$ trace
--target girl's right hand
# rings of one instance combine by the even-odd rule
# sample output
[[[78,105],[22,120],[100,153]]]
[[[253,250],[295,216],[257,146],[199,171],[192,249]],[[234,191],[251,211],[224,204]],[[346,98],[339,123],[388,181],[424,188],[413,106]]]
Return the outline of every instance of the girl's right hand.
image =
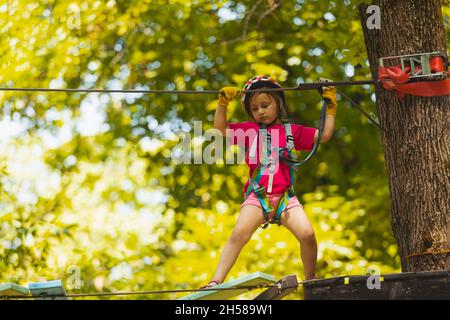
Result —
[[[239,88],[235,87],[224,87],[220,90],[219,95],[219,99],[218,104],[223,107],[227,107],[230,102],[241,95],[242,92],[241,92]]]

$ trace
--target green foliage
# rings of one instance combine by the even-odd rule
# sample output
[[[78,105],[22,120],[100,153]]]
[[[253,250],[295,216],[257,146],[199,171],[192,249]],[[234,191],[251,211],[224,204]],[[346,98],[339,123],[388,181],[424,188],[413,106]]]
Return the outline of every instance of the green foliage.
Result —
[[[192,132],[193,121],[202,120],[204,130],[212,127],[216,95],[169,95],[2,92],[0,120],[5,132],[0,141],[0,281],[15,281],[20,284],[47,279],[63,278],[68,287],[72,282],[70,268],[74,266],[81,276],[81,287],[69,287],[71,292],[172,289],[197,287],[209,280],[238,214],[247,172],[245,165],[176,165],[171,158],[171,151],[180,141],[183,132]],[[278,8],[275,1],[114,1],[32,1],[12,0],[0,6],[0,54],[0,84],[13,87],[175,89],[215,90],[230,84],[241,86],[245,80],[256,74],[269,73],[286,86],[314,81],[320,76],[340,80],[369,78],[365,50],[355,4],[350,1],[284,1]],[[399,263],[390,226],[390,204],[384,161],[377,129],[341,96],[334,138],[298,173],[296,189],[315,228],[319,243],[318,275],[322,277],[366,273],[368,265],[378,265],[383,272],[399,271]],[[259,271],[280,276],[296,273],[303,278],[298,242],[284,228],[271,227],[266,231],[259,230],[241,255],[229,277]],[[318,126],[319,96],[316,92],[291,93],[287,94],[288,103],[300,124]],[[361,98],[360,107],[375,113],[371,88],[352,87],[344,90],[347,95]],[[229,121],[245,121],[247,116],[236,103],[229,110]],[[169,298],[167,294],[149,298]],[[449,10],[444,8],[447,24]]]

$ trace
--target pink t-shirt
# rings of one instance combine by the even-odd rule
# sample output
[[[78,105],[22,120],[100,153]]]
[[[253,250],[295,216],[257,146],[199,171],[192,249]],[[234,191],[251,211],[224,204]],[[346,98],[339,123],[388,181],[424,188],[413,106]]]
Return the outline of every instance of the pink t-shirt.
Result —
[[[244,122],[240,123],[228,123],[227,137],[230,144],[237,145],[246,149],[245,160],[250,169],[250,178],[259,163],[260,155],[260,142],[256,143],[256,158],[249,158],[251,149],[258,135],[259,125],[253,122]],[[317,128],[306,127],[301,125],[291,124],[291,128],[294,139],[294,145],[296,150],[308,151],[312,149],[314,144],[314,136]],[[282,161],[278,159],[275,166],[275,172],[273,176],[273,182],[272,191],[266,193],[271,194],[280,194],[285,192],[291,185],[290,167]],[[274,124],[268,128],[272,141],[272,146],[281,148],[286,146],[286,138],[284,126],[281,124]],[[266,170],[259,181],[259,185],[264,187],[266,191],[268,190],[269,174],[269,170]],[[244,194],[248,187],[248,180],[243,189]],[[273,152],[274,156],[278,153]]]

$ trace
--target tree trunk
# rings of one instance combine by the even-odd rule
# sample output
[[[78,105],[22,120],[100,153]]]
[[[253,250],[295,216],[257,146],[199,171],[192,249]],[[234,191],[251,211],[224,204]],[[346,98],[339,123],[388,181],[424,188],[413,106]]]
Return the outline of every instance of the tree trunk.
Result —
[[[382,141],[389,180],[391,198],[392,222],[393,233],[397,241],[403,272],[417,271],[444,270],[445,266],[447,242],[447,221],[450,217],[450,154],[449,133],[450,115],[449,111],[450,95],[430,98],[407,95],[404,99],[398,99],[394,91],[386,91],[379,83],[376,87],[377,107],[381,124],[387,132],[380,132]],[[359,9],[372,76],[377,79],[378,58],[389,56],[440,51],[446,53],[446,41],[440,0],[374,0],[374,5],[378,5],[381,11],[381,29],[368,29],[366,22],[371,13],[366,13],[368,5],[360,4]],[[407,256],[424,252],[430,253],[419,255]]]

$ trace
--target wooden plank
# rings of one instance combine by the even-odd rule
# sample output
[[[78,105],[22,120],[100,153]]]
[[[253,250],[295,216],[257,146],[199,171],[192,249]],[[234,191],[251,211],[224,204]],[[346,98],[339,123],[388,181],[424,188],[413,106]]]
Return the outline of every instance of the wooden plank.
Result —
[[[289,275],[284,277],[280,280],[275,283],[276,287],[272,287],[263,292],[253,299],[255,300],[280,300],[287,295],[294,292],[298,289],[298,281],[296,275]]]
[[[274,276],[259,272],[258,272],[247,275],[238,278],[221,284],[214,287],[218,289],[223,288],[229,288],[243,286],[251,286],[261,284],[272,284],[276,282],[276,280]],[[180,300],[223,300],[240,295],[241,294],[249,292],[249,289],[238,289],[234,290],[212,291],[202,291],[177,299]]]
[[[11,296],[25,296],[30,294],[30,292],[28,288],[20,286],[16,284],[12,283],[3,283],[1,284],[0,285],[0,297]]]
[[[380,275],[380,285],[378,289],[374,288],[370,289],[367,283],[369,276],[346,276],[333,278],[312,280],[303,282],[305,300],[373,300],[377,299],[388,300],[411,299],[450,299],[450,271],[428,271],[424,272],[408,272],[396,274],[388,274]]]
[[[36,300],[67,300],[67,297],[44,297],[47,295],[65,295],[66,293],[61,280],[54,280],[52,281],[40,282],[30,283],[28,286],[30,291],[33,296],[36,296]]]

